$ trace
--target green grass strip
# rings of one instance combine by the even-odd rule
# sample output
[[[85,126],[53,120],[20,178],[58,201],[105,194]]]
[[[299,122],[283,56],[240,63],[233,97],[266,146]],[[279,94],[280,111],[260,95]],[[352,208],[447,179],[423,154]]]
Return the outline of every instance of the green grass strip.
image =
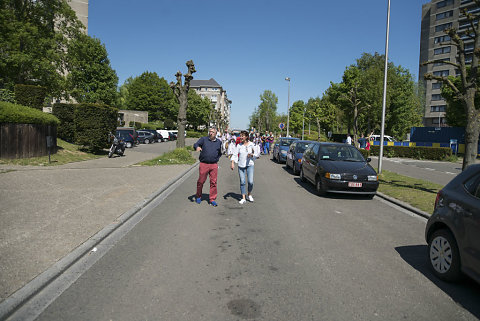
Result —
[[[186,148],[178,148],[172,151],[171,151],[151,160],[146,161],[138,163],[137,165],[150,166],[166,165],[187,164],[193,164],[197,161],[192,155],[190,151]]]
[[[379,181],[380,183],[378,191],[382,193],[409,204],[425,212],[430,214],[433,212],[435,199],[438,191],[443,188],[443,185],[438,184],[402,175],[388,171],[383,170],[379,177]]]

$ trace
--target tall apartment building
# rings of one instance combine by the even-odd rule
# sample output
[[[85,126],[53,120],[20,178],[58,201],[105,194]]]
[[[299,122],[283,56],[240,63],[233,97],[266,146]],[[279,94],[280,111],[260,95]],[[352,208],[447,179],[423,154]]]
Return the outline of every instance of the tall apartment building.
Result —
[[[85,27],[85,33],[88,34],[88,0],[69,0],[68,2],[70,6],[75,12],[77,16],[78,19],[82,22]]]
[[[191,80],[190,84],[190,88],[195,90],[197,94],[201,96],[202,98],[207,97],[213,102],[217,111],[220,111],[222,118],[225,119],[228,129],[230,122],[231,101],[227,97],[226,91],[212,78],[208,80]]]
[[[457,51],[455,46],[450,44],[450,37],[443,32],[448,28],[454,28],[460,31],[469,27],[469,23],[460,11],[465,8],[472,13],[478,13],[480,9],[473,0],[434,0],[422,6],[421,34],[420,43],[420,64],[430,60],[457,61]],[[419,72],[419,83],[423,82],[425,86],[425,102],[424,125],[430,127],[434,127],[447,126],[445,119],[446,102],[441,95],[441,88],[442,84],[436,80],[424,80],[424,73],[430,73],[440,76],[456,76],[458,73],[454,66],[438,62],[424,66],[420,65]],[[473,54],[473,41],[464,37],[466,52]],[[467,62],[471,60],[471,55],[466,57]]]

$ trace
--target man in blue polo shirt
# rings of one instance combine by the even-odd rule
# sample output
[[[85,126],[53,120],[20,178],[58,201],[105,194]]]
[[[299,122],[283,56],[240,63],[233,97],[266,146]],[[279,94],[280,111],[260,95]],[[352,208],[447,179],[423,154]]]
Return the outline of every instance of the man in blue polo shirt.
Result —
[[[216,137],[217,132],[216,128],[209,128],[208,136],[200,138],[194,145],[194,149],[200,152],[199,161],[200,161],[199,170],[199,177],[197,181],[196,199],[196,203],[201,204],[202,191],[203,187],[208,175],[210,178],[210,184],[209,203],[213,206],[217,206],[216,200],[217,194],[217,186],[218,162],[222,154],[222,145],[221,140]]]

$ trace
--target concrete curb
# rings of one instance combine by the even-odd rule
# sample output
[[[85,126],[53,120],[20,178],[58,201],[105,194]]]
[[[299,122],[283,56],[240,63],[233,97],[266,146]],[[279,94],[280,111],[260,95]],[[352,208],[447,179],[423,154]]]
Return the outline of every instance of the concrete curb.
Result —
[[[116,219],[116,221],[108,225],[80,245],[45,271],[33,279],[2,302],[0,304],[0,320],[5,320],[19,309],[29,300],[54,281],[83,257],[88,254],[93,248],[136,215],[137,213],[148,205],[176,182],[191,172],[199,164],[198,160],[195,164],[176,177],[170,180],[158,190],[150,195],[142,201]]]
[[[412,212],[418,215],[427,219],[429,219],[431,215],[402,201],[386,195],[382,193],[377,191],[376,195],[394,204]]]

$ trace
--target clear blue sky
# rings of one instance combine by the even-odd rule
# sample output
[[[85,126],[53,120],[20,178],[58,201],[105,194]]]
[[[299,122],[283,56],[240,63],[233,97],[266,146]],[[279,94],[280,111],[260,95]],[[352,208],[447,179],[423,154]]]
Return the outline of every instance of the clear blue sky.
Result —
[[[232,101],[231,124],[232,128],[246,128],[253,110],[260,102],[259,97],[265,89],[273,91],[278,97],[278,112],[286,114],[288,84],[284,77],[291,77],[290,104],[297,100],[307,101],[310,97],[320,96],[329,86],[330,81],[339,82],[346,66],[353,64],[364,52],[384,54],[385,48],[387,0],[356,0],[334,1],[310,0],[148,0],[89,0],[89,34],[100,39],[106,46],[112,66],[117,72],[120,86],[129,76],[137,76],[145,71],[156,72],[169,82],[174,80],[176,71],[187,72],[185,62],[192,59],[196,67],[195,79],[215,79],[227,92],[228,98]],[[391,0],[389,60],[410,70],[416,81],[418,76],[421,7],[427,0]]]

